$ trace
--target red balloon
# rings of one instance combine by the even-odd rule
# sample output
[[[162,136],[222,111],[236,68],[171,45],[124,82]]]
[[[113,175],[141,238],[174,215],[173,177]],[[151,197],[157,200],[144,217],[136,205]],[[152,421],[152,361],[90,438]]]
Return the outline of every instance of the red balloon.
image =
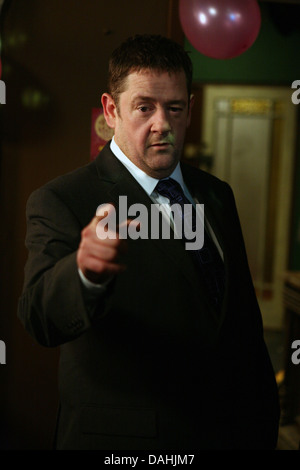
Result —
[[[218,59],[227,59],[235,57],[245,52],[254,42],[260,30],[261,20],[260,9],[256,0],[180,0],[179,7],[179,14],[182,27],[185,34],[190,43],[200,52],[206,56]]]

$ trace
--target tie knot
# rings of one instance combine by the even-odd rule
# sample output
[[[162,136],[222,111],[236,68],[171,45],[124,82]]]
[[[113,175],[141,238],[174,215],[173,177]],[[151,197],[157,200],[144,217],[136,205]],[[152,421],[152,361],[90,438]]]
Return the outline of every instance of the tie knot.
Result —
[[[182,202],[183,198],[183,192],[181,187],[179,183],[171,178],[161,180],[157,183],[156,188],[155,188],[157,192],[164,196],[169,198],[171,202]]]

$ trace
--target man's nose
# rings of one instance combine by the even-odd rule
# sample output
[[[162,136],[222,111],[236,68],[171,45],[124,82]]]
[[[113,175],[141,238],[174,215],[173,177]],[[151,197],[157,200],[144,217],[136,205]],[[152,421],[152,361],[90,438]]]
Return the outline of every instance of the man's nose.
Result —
[[[168,114],[165,110],[161,109],[157,109],[153,117],[153,121],[151,129],[152,132],[156,132],[160,134],[165,134],[171,131],[171,127]]]

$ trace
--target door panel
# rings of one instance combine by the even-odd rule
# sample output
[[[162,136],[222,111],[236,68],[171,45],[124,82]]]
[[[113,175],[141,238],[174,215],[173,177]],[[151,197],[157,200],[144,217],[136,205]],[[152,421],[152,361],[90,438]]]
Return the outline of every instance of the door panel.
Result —
[[[291,101],[291,89],[283,87],[266,87],[222,86],[210,85],[204,87],[203,128],[203,140],[206,145],[207,152],[213,155],[212,173],[229,183],[233,189],[241,221],[251,272],[262,312],[265,327],[279,328],[282,326],[283,309],[282,302],[283,275],[287,268],[291,195],[292,165],[294,152],[296,115],[294,106]]]

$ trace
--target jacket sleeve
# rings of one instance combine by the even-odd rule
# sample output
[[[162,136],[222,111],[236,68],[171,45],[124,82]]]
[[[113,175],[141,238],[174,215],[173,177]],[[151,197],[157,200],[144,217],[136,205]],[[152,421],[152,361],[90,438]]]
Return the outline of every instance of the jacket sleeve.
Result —
[[[80,240],[82,228],[78,219],[56,193],[51,189],[44,187],[34,192],[28,200],[26,213],[27,223],[26,246],[28,250],[28,257],[25,268],[25,275],[23,291],[19,302],[18,315],[26,330],[41,344],[47,346],[56,346],[79,336],[90,327],[90,321],[88,309],[85,304],[84,291],[79,275],[76,260],[76,254]]]

